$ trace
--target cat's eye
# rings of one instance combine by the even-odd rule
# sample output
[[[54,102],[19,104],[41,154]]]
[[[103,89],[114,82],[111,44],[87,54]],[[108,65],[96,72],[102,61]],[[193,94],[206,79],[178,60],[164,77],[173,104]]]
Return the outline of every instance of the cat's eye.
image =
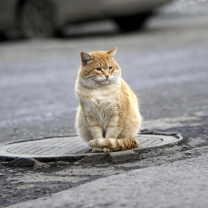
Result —
[[[112,67],[113,66],[109,67],[109,70],[113,69],[112,68]]]
[[[97,66],[96,70],[101,71],[102,71],[102,68],[98,67]]]

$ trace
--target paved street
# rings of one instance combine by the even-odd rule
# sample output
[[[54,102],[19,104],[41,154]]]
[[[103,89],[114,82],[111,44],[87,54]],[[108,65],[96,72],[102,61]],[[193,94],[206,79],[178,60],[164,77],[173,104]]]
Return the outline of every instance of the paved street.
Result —
[[[102,207],[136,207],[160,208],[163,207],[195,207],[206,208],[208,204],[207,199],[207,193],[208,185],[206,182],[208,173],[207,169],[208,149],[206,149],[206,155],[201,156],[183,161],[179,161],[159,166],[133,170],[134,171],[129,171],[124,174],[114,175],[90,182],[57,194],[55,194],[51,197],[44,198],[39,200],[12,206],[12,208],[22,208],[20,207],[34,208],[45,207],[43,208],[60,207],[64,208],[73,207],[81,207],[85,208]]]
[[[76,110],[78,102],[75,96],[74,89],[77,73],[80,62],[80,51],[107,50],[115,46],[119,47],[115,58],[121,66],[123,76],[138,96],[144,121],[142,129],[152,129],[181,132],[185,140],[182,144],[167,148],[154,150],[141,154],[140,160],[121,164],[72,164],[60,165],[35,171],[31,168],[9,167],[0,164],[0,184],[1,188],[0,201],[0,207],[4,207],[33,199],[38,201],[16,206],[17,207],[138,207],[138,203],[142,207],[208,207],[207,191],[208,177],[207,166],[208,154],[207,150],[208,140],[208,15],[205,11],[208,7],[208,3],[199,2],[196,7],[193,2],[189,5],[177,6],[169,6],[161,11],[156,17],[150,20],[145,31],[123,34],[116,32],[112,23],[104,22],[98,25],[99,30],[92,33],[87,28],[82,34],[79,29],[62,39],[54,38],[46,40],[22,40],[0,41],[0,144],[13,141],[53,136],[62,136],[76,133],[74,125]],[[55,195],[51,194],[67,189],[68,190]],[[48,198],[36,200],[44,196]]]

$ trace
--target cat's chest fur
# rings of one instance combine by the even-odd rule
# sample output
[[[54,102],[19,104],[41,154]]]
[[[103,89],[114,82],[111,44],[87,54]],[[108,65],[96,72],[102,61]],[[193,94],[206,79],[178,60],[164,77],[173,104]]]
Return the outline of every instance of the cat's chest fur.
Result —
[[[96,90],[90,93],[89,92],[89,97],[84,99],[81,99],[81,101],[83,108],[84,114],[87,116],[93,117],[103,129],[106,129],[110,119],[116,114],[118,108],[116,107],[119,105],[117,97],[118,97],[118,91],[116,92],[112,90],[107,92],[103,91],[101,93],[98,89],[96,92]]]

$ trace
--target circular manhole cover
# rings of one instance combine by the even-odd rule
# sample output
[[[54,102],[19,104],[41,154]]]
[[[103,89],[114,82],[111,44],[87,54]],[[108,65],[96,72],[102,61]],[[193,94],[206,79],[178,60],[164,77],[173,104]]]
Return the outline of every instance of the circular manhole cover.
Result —
[[[0,147],[0,158],[6,159],[25,158],[33,158],[46,161],[49,160],[60,160],[64,158],[64,160],[74,161],[77,158],[88,156],[93,156],[104,154],[113,154],[111,153],[92,153],[90,148],[82,139],[77,136],[66,136],[64,137],[59,137],[45,138],[34,140],[30,140],[24,141],[14,142],[4,145]],[[153,133],[139,134],[137,138],[140,144],[139,148],[131,150],[123,151],[118,152],[120,155],[125,154],[129,151],[133,151],[137,154],[145,149],[149,149],[167,145],[176,143],[182,140],[182,138],[179,134],[173,133],[161,133],[151,132]]]

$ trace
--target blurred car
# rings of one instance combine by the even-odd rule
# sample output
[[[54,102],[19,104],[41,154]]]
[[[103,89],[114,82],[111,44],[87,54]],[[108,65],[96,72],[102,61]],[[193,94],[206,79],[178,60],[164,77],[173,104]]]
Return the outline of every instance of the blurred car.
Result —
[[[91,21],[109,18],[113,19],[117,24],[121,31],[130,31],[138,29],[142,27],[147,19],[152,15],[154,10],[161,5],[171,1],[172,0],[0,0],[0,32],[6,32],[14,29],[20,31],[23,36],[28,38],[45,37],[53,36],[59,32],[68,24],[73,23]]]

